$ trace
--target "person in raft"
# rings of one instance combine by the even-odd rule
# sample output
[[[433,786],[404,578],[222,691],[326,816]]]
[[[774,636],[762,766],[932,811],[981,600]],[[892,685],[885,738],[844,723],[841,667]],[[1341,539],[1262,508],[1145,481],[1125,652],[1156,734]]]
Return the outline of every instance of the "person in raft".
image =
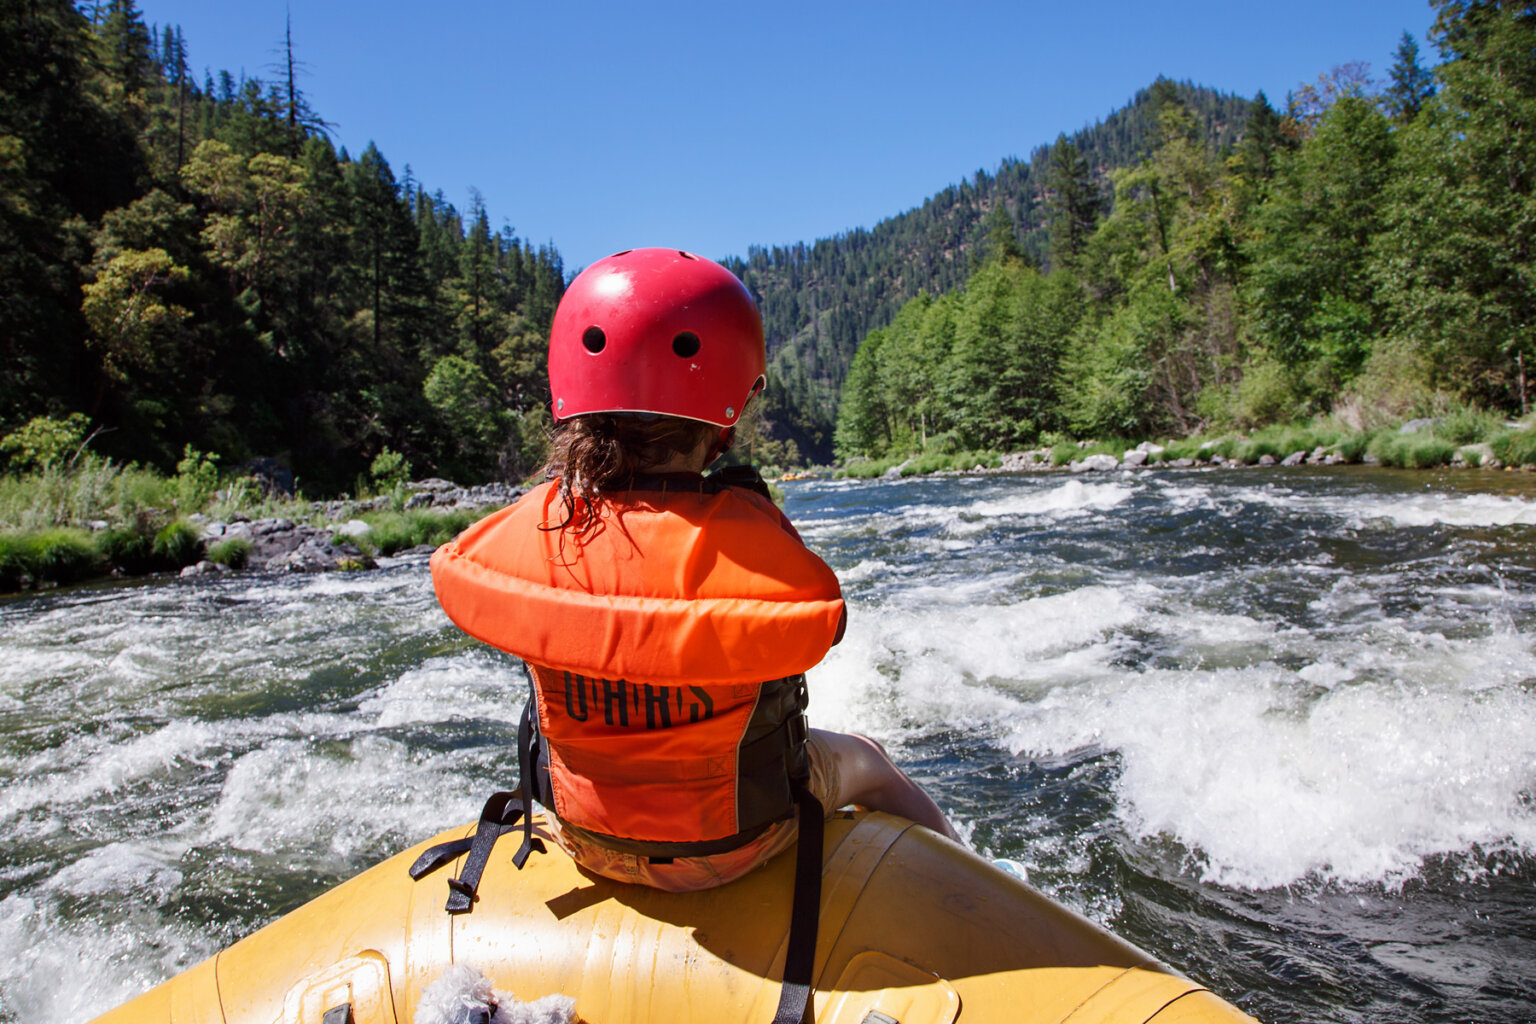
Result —
[[[550,336],[548,368],[556,428],[545,483],[437,550],[430,566],[439,601],[465,632],[526,661],[533,683],[540,759],[547,759],[548,831],[579,865],[602,876],[674,892],[722,885],[760,866],[795,841],[795,786],[805,785],[827,811],[850,803],[894,813],[958,839],[936,804],[866,737],[806,728],[806,673],[842,638],[846,611],[835,574],[804,543],[753,470],[702,474],[729,446],[746,407],[767,383],[763,327],[754,300],[736,276],[712,261],[674,249],[634,249],[599,260],[574,279],[557,308]]]

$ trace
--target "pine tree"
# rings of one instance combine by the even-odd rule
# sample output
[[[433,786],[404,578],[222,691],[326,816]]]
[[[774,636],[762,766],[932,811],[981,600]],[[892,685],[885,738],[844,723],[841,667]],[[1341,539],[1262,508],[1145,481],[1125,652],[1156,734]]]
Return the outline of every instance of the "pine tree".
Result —
[[[1396,60],[1389,72],[1390,84],[1382,95],[1383,106],[1389,116],[1399,124],[1406,124],[1416,117],[1424,102],[1434,94],[1434,80],[1430,72],[1418,63],[1419,49],[1414,37],[1405,30],[1396,53]]]
[[[472,190],[469,214],[469,228],[460,251],[458,272],[461,295],[461,307],[458,315],[460,326],[460,351],[477,363],[482,362],[491,350],[501,339],[497,326],[497,237],[491,232],[484,200],[478,190]]]
[[[1074,265],[1096,225],[1102,206],[1102,198],[1090,168],[1077,149],[1065,136],[1060,135],[1051,149],[1044,179],[1045,201],[1052,267],[1070,267]]]
[[[150,83],[154,62],[151,58],[151,38],[134,0],[109,0],[101,26],[97,36],[105,68],[125,99],[130,104],[144,92]]]
[[[1262,89],[1256,95],[1250,108],[1250,114],[1244,126],[1242,141],[1238,144],[1236,153],[1245,177],[1252,182],[1264,182],[1273,178],[1277,156],[1280,152],[1294,149],[1296,144],[1295,134],[1286,130],[1285,121],[1269,103]]]

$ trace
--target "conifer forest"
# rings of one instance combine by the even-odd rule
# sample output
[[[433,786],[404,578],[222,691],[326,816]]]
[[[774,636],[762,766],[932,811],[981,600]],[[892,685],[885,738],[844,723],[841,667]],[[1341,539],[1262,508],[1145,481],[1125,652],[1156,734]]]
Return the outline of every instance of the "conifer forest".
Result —
[[[1000,451],[1068,439],[1175,436],[1332,416],[1368,421],[1463,408],[1512,417],[1528,413],[1536,342],[1536,4],[1503,0],[1433,0],[1434,26],[1424,45],[1404,32],[1392,67],[1337,66],[1284,97],[1226,95],[1193,83],[1158,79],[1100,122],[1001,163],[865,230],[723,258],[757,296],[768,331],[771,381],[746,451],[779,466],[930,451]],[[38,422],[78,423],[101,455],[170,470],[190,447],[233,464],[275,458],[318,494],[343,491],[385,452],[457,480],[522,479],[538,467],[549,422],[543,364],[548,328],[568,274],[557,249],[495,226],[478,193],[462,209],[371,145],[358,154],[339,147],[294,80],[294,41],[269,80],[193,73],[192,47],[177,27],[148,27],[133,0],[0,0],[0,437]]]

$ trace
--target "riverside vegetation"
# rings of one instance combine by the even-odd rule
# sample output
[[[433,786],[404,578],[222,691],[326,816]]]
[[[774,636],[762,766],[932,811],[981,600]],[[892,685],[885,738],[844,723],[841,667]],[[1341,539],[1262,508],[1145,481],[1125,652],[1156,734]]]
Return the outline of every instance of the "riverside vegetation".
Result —
[[[1402,465],[1530,463],[1529,435],[1505,424],[1528,413],[1527,363],[1534,352],[1536,192],[1536,11],[1508,0],[1434,0],[1433,68],[1406,34],[1383,84],[1359,64],[1335,68],[1276,107],[1162,79],[1101,123],[971,179],[872,229],[728,261],[759,297],[770,339],[771,385],[737,448],[751,461],[788,468],[835,458],[852,473],[969,469],[1020,451],[1047,451],[1047,461],[1123,451],[1137,438],[1167,438],[1162,458],[1280,459],[1287,447]],[[275,455],[315,495],[377,491],[392,459],[460,480],[518,479],[540,464],[548,420],[542,351],[565,275],[558,251],[494,229],[478,194],[463,212],[370,147],[356,156],[336,147],[295,81],[295,45],[285,38],[275,81],[207,75],[197,82],[180,29],[146,27],[132,0],[34,0],[0,7],[0,403],[2,540],[10,581],[64,579],[110,566],[172,567],[203,543],[188,519],[274,503],[235,469]],[[1393,429],[1421,419],[1434,425],[1409,436]],[[238,541],[212,552],[238,560]]]
[[[1530,413],[1527,369],[1536,348],[1536,101],[1536,11],[1530,4],[1475,0],[1436,0],[1433,40],[1442,60],[1425,69],[1415,41],[1405,34],[1384,89],[1359,65],[1341,66],[1293,95],[1282,112],[1258,95],[1231,146],[1185,92],[1163,80],[1150,91],[1157,132],[1144,159],[1106,173],[1064,136],[1038,160],[1036,204],[1025,226],[1006,201],[993,202],[974,250],[986,253],[961,288],[907,300],[886,325],[866,333],[840,386],[834,445],[839,458],[957,460],[1085,438],[1218,437],[1311,430],[1390,462],[1420,465],[1449,462],[1460,447],[1485,442],[1503,462],[1529,462],[1528,444],[1502,424]],[[1395,441],[1383,428],[1420,418],[1439,421],[1436,430]]]
[[[443,481],[409,482],[410,464],[386,448],[357,482],[357,495],[324,502],[309,502],[300,494],[284,494],[265,476],[220,471],[217,456],[187,448],[172,477],[136,464],[122,464],[89,450],[83,417],[65,421],[37,419],[0,440],[0,450],[19,471],[0,477],[0,592],[50,586],[97,577],[244,568],[259,555],[269,555],[263,567],[291,569],[364,568],[375,556],[440,545],[478,519],[483,513],[516,497],[516,489],[496,486],[465,491]]]

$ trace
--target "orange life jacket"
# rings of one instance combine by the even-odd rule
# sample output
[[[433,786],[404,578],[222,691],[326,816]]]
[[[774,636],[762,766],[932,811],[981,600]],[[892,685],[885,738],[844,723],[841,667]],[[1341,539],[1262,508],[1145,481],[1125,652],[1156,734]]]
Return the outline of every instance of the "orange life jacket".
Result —
[[[440,603],[456,624],[477,638],[523,658],[531,670],[554,810],[563,823],[610,847],[657,856],[701,855],[738,846],[795,809],[789,778],[804,768],[804,674],[840,638],[844,609],[836,576],[801,540],[771,501],[749,490],[691,476],[655,478],[606,502],[601,520],[584,532],[557,528],[564,518],[556,483],[545,484],[471,527],[433,555],[432,572]]]

